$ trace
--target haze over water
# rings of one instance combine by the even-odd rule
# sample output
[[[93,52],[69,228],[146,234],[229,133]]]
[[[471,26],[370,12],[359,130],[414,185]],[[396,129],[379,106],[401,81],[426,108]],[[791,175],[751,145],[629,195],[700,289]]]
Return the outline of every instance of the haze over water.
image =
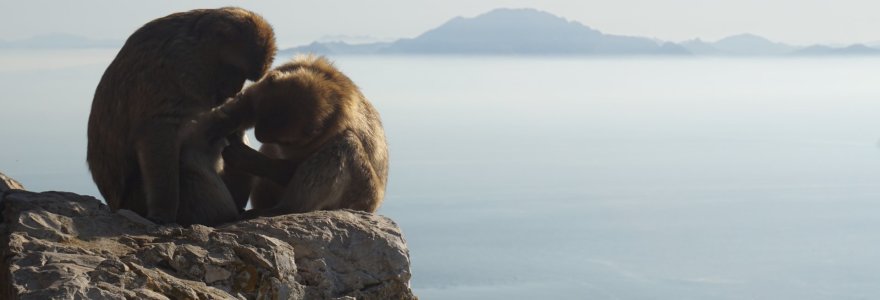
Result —
[[[332,58],[361,88],[382,114],[391,149],[391,171],[387,197],[380,213],[396,220],[405,232],[411,252],[414,290],[425,299],[864,299],[880,295],[880,171],[880,59],[619,58],[343,56]],[[94,89],[115,51],[4,51],[0,57],[1,127],[0,169],[32,190],[61,190],[99,196],[85,166],[86,122]]]

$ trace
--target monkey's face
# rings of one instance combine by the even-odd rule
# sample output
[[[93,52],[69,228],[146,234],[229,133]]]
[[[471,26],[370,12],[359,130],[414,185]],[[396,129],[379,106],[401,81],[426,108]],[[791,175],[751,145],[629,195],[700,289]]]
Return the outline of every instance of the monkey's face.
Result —
[[[272,86],[270,90],[260,96],[256,106],[256,113],[255,136],[262,143],[271,143],[295,146],[304,146],[323,135],[330,125],[336,110],[327,101],[327,93],[297,84],[288,84],[280,83]]]

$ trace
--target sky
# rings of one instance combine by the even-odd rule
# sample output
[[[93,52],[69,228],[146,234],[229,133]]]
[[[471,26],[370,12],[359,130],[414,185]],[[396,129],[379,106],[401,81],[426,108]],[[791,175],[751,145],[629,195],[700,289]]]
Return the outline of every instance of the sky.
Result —
[[[224,6],[239,6],[262,14],[274,26],[280,46],[294,46],[308,43],[328,35],[369,36],[386,39],[414,37],[456,16],[472,17],[496,8],[535,8],[577,21],[606,33],[649,37],[670,41],[681,41],[698,37],[710,41],[741,33],[754,33],[777,41],[801,45],[820,43],[833,44],[863,43],[880,41],[880,1],[872,0],[496,0],[450,0],[438,1],[392,0],[348,1],[335,0],[313,1],[141,1],[137,2],[108,0],[54,1],[37,0],[28,1],[0,0],[0,40],[11,40],[49,33],[68,33],[94,38],[123,40],[141,25],[151,20],[177,11]]]

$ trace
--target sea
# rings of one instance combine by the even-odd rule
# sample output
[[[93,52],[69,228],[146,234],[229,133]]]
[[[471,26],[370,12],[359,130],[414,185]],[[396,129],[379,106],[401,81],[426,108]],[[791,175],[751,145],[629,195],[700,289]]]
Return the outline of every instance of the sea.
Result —
[[[474,56],[333,56],[337,66],[358,84],[382,115],[390,150],[390,180],[380,213],[395,220],[403,230],[411,254],[412,287],[422,299],[878,299],[880,293],[880,58],[729,58]],[[0,171],[21,181],[30,191],[63,190],[100,197],[85,164],[86,124],[94,90],[116,49],[0,51]]]

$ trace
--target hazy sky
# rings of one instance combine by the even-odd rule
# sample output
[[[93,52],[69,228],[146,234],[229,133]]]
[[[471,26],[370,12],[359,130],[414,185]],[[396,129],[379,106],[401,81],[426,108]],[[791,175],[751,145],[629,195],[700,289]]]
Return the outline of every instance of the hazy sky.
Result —
[[[643,36],[675,41],[699,37],[709,40],[715,40],[729,35],[747,32],[761,35],[774,40],[797,44],[873,42],[880,40],[880,1],[874,0],[574,0],[454,0],[432,1],[392,0],[349,1],[332,0],[316,1],[270,1],[248,2],[222,1],[142,1],[136,2],[109,0],[54,1],[22,1],[0,0],[0,39],[16,39],[44,33],[69,33],[97,38],[124,39],[143,23],[172,12],[197,8],[236,5],[261,13],[275,28],[280,44],[290,46],[309,42],[325,35],[366,35],[383,38],[413,37],[456,16],[471,17],[498,7],[528,7],[543,10],[584,24],[607,33]]]

